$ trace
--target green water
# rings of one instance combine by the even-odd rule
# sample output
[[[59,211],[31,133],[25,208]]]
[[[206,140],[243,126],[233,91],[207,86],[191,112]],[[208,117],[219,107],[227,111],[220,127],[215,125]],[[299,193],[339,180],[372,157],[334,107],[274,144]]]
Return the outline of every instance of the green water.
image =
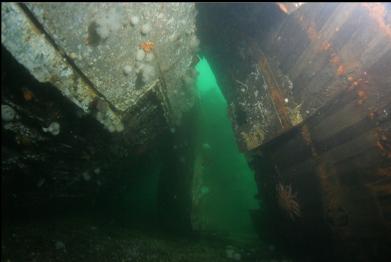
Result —
[[[197,88],[200,99],[200,109],[197,126],[198,127],[197,148],[193,186],[193,201],[196,197],[193,209],[193,222],[200,231],[214,232],[235,237],[255,237],[255,232],[248,210],[258,208],[258,203],[254,197],[257,192],[253,171],[249,167],[244,156],[240,152],[235,141],[233,130],[227,112],[227,103],[219,88],[214,75],[206,59],[202,58],[196,68],[199,73],[197,81]]]

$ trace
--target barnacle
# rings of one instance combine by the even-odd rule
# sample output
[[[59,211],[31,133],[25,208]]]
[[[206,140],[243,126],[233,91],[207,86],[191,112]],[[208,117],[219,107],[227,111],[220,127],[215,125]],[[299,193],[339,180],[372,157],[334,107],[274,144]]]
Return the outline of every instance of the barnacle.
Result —
[[[148,41],[141,43],[139,46],[140,48],[144,50],[145,53],[148,53],[152,51],[155,46],[155,44],[154,43],[150,41]]]

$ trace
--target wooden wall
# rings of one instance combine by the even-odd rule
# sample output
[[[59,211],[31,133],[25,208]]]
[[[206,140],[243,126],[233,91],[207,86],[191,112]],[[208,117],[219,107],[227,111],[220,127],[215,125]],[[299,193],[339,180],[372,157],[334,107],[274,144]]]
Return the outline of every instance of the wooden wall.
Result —
[[[264,236],[266,225],[270,231],[269,236],[277,241],[285,238],[288,247],[316,250],[320,246],[325,246],[324,254],[331,254],[326,246],[332,247],[336,257],[354,261],[386,258],[390,242],[391,202],[391,12],[388,3],[308,3],[288,15],[279,13],[267,4],[244,4],[239,15],[225,6],[211,21],[205,13],[199,13],[205,23],[213,21],[208,28],[199,28],[204,51],[217,75],[218,80],[230,106],[229,110],[239,145],[248,156],[255,171],[261,199],[268,209],[253,213],[256,223],[262,219],[268,221],[260,232]],[[275,20],[267,18],[260,16],[265,9],[275,16]]]

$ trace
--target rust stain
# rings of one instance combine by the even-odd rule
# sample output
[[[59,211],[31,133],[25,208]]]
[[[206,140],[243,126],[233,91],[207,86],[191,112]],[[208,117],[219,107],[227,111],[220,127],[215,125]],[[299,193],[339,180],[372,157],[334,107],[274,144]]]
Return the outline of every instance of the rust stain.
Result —
[[[386,176],[391,177],[391,167],[387,167],[385,168],[381,168],[377,170],[376,175],[377,176]]]
[[[334,52],[331,56],[330,63],[334,65],[338,65],[341,64],[341,58],[335,53]]]
[[[390,38],[391,38],[391,27],[390,25],[386,23],[385,19],[387,11],[383,3],[361,3],[361,6],[365,8],[368,12],[370,17],[372,18],[379,28],[384,34]]]
[[[319,40],[319,34],[316,30],[314,24],[313,26],[313,22],[311,22],[311,23],[307,28],[307,32],[309,39],[313,42],[317,40],[318,38]]]
[[[364,103],[368,98],[368,95],[366,91],[365,93],[365,91],[361,89],[362,90],[359,90],[357,91],[358,103],[360,105]]]
[[[340,65],[339,66],[337,70],[337,76],[344,76],[346,72],[345,68],[342,64]]]
[[[307,125],[303,125],[300,130],[302,136],[306,145],[310,146],[311,148],[311,150],[312,156],[317,157],[318,157],[318,154],[312,142],[311,134]]]
[[[343,188],[335,183],[333,178],[337,175],[335,169],[330,166],[325,159],[317,158],[317,162],[316,173],[318,177],[322,192],[322,196],[323,208],[325,214],[330,217],[334,220],[338,220],[338,210],[341,209],[343,201]],[[332,228],[334,226],[329,224]]]
[[[266,57],[262,54],[259,62],[259,66],[261,70],[267,84],[269,88],[268,89],[278,116],[282,129],[286,129],[292,126],[289,116],[287,108],[285,106],[284,98],[277,83],[271,70]]]
[[[377,114],[376,113],[376,112],[371,111],[371,112],[368,113],[368,116],[370,120],[376,119],[375,118]]]
[[[286,5],[282,3],[277,2],[277,4],[276,2],[277,6],[281,9],[279,10],[283,11],[284,13],[288,13],[288,9]]]
[[[298,22],[307,34],[308,39],[314,44],[312,45],[317,45],[316,51],[321,52],[325,52],[329,53],[330,57],[330,63],[336,66],[336,76],[341,77],[345,77],[353,72],[360,70],[362,64],[357,61],[353,61],[346,63],[342,58],[329,40],[325,39],[322,40],[322,35],[316,29],[315,25],[313,21],[306,21],[303,16],[299,16]],[[357,79],[355,79],[351,76],[348,77],[349,82],[354,82],[354,85],[357,86]],[[334,30],[337,32],[341,29],[338,27]]]
[[[307,145],[311,145],[312,143],[312,142],[309,130],[307,126],[306,125],[302,125],[304,126],[301,129],[301,133],[304,140]]]
[[[341,206],[341,193],[342,191],[340,187],[333,182],[336,174],[335,169],[330,166],[327,161],[324,157],[319,156],[314,145],[313,144],[309,128],[305,125],[303,125],[300,130],[303,138],[305,142],[311,149],[312,155],[316,163],[316,174],[319,179],[319,181],[322,191],[322,199],[324,212],[329,216],[334,217],[337,209]]]
[[[330,49],[331,45],[330,42],[326,41],[324,41],[321,47],[322,52],[323,51],[326,51]]]
[[[375,131],[375,137],[376,143],[375,141],[376,146],[380,151],[384,157],[391,159],[391,132],[380,128],[376,128]]]

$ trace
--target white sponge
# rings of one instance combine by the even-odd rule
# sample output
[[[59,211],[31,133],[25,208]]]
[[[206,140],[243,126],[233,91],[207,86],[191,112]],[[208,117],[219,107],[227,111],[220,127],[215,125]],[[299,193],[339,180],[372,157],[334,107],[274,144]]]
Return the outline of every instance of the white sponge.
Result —
[[[7,105],[3,105],[2,104],[1,109],[2,120],[8,122],[8,121],[12,121],[15,118],[16,114],[15,110],[11,107]]]
[[[48,132],[55,136],[57,136],[60,132],[60,124],[57,122],[52,122],[49,126],[48,128],[42,128],[44,132]]]
[[[144,83],[146,83],[150,82],[155,79],[156,75],[156,72],[154,67],[150,65],[144,65],[142,68],[142,79]]]
[[[145,56],[145,52],[141,49],[138,49],[136,52],[136,61],[141,61],[143,60]]]
[[[144,24],[141,28],[141,30],[140,30],[143,35],[147,35],[152,29],[151,25],[148,23],[146,24]]]
[[[136,26],[139,22],[139,18],[136,16],[131,16],[130,18],[130,22],[132,26]]]
[[[126,21],[120,13],[113,11],[112,11],[107,14],[106,15],[95,20],[96,26],[96,32],[101,39],[105,39],[108,38],[111,33],[118,31],[121,27]]]

